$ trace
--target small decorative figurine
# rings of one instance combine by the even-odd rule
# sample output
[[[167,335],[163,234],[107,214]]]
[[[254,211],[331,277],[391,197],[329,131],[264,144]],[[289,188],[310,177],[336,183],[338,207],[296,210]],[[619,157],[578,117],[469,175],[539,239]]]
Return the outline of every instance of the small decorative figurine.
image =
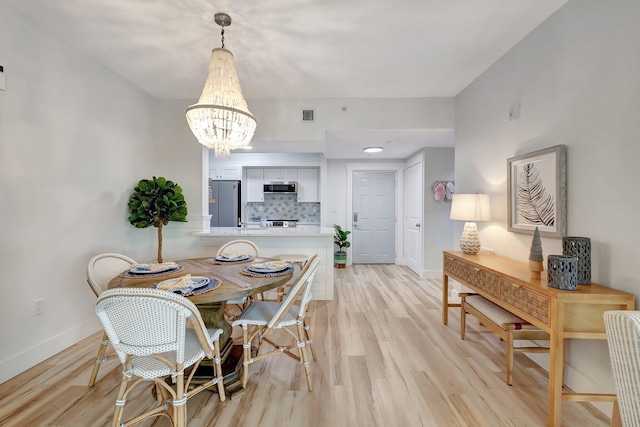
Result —
[[[530,250],[529,261],[530,278],[536,280],[541,280],[541,271],[543,271],[543,263],[544,259],[538,227],[536,227],[534,233]]]

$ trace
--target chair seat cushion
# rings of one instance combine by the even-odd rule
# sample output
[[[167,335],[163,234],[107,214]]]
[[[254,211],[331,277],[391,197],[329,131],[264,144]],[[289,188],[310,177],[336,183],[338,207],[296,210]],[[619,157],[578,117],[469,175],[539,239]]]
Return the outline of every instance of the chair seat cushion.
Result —
[[[267,325],[281,306],[282,303],[262,301],[258,301],[253,303],[246,309],[242,313],[232,324],[233,326],[244,325],[242,324],[262,326]],[[278,328],[295,325],[299,308],[296,306],[292,306],[282,318],[282,321],[274,327]]]
[[[527,322],[519,317],[493,303],[490,301],[479,295],[470,295],[465,298],[466,304],[474,308],[483,314],[494,323],[504,328],[506,324],[527,324]]]
[[[240,297],[242,298],[237,298],[231,299],[226,301],[226,304],[241,305],[243,305],[246,301],[246,297]]]
[[[149,356],[141,356],[133,359],[132,362],[133,375],[140,377],[146,380],[151,380],[155,378],[167,376],[172,373],[172,369],[164,363],[156,359]],[[183,367],[188,368],[205,357],[205,353],[201,346],[193,329],[187,329],[185,339],[185,353]],[[207,329],[211,342],[217,340],[222,332],[222,329]],[[166,358],[175,364],[176,360],[176,352],[172,352],[160,353],[159,356]]]

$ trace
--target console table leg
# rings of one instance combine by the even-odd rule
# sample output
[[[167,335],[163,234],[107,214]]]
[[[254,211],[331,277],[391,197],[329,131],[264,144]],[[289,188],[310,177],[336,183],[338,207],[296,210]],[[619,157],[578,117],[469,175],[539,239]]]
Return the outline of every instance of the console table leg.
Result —
[[[562,416],[562,390],[564,379],[565,351],[564,340],[562,333],[558,331],[558,328],[552,328],[550,335],[550,356],[549,379],[549,390],[548,427],[560,427]],[[557,303],[552,305],[552,310],[556,311],[556,316],[557,324],[562,325],[564,321],[564,315],[563,310],[558,309]]]

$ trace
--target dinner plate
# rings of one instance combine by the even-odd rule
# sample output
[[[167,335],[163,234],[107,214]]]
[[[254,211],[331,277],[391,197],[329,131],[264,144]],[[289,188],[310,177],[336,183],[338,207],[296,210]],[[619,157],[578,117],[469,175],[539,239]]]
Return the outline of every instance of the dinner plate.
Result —
[[[233,262],[244,261],[250,258],[251,258],[251,256],[245,254],[232,256],[228,256],[223,254],[220,255],[215,257],[215,261],[224,262]]]
[[[179,287],[171,288],[169,289],[173,292],[185,290],[190,291],[196,290],[205,286],[211,281],[208,277],[198,276],[193,276],[187,279],[188,285]],[[152,287],[157,288],[165,285],[169,285],[175,283],[177,284],[182,278],[173,278],[160,282]]]
[[[280,266],[271,266],[267,263],[259,263],[257,264],[253,264],[248,266],[248,270],[259,273],[269,273],[280,272],[286,270],[291,265],[287,264]]]
[[[178,265],[170,267],[168,267],[163,269],[155,270],[145,270],[134,267],[129,270],[130,273],[135,274],[142,274],[140,275],[149,274],[155,274],[169,272],[174,271],[179,269],[181,267]]]

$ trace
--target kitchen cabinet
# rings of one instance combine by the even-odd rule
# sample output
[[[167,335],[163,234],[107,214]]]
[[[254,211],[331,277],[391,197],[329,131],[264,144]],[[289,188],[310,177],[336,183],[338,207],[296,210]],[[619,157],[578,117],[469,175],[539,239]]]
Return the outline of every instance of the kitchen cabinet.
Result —
[[[219,165],[210,165],[209,174],[209,178],[213,180],[241,180],[242,176],[242,170],[241,166],[235,166],[227,165],[223,166]]]
[[[316,168],[308,168],[306,169],[298,169],[297,172],[298,187],[297,198],[297,202],[319,202],[319,193],[318,189],[319,185],[318,174],[319,170]]]
[[[259,168],[246,168],[246,202],[263,202],[264,200],[263,186],[264,182],[264,178],[263,169]]]
[[[284,169],[276,168],[264,168],[264,182],[283,181],[297,181],[298,177],[298,170],[293,168],[282,168]]]

